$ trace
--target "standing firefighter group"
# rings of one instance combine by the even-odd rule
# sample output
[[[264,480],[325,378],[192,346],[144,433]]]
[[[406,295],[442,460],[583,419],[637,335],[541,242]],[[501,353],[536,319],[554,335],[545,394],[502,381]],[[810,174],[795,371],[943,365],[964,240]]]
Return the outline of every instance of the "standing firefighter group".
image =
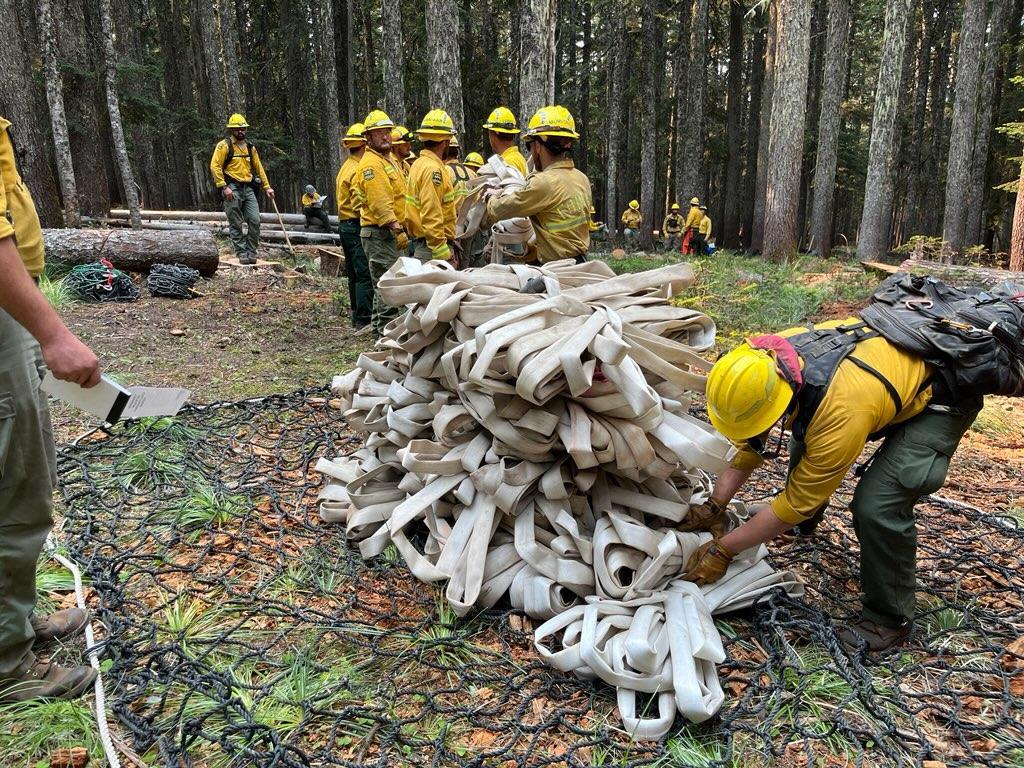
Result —
[[[690,201],[689,211],[685,217],[681,214],[680,204],[673,202],[664,220],[661,232],[663,245],[667,251],[677,250],[686,255],[706,255],[714,249],[711,243],[712,221],[707,212],[707,206],[700,203],[699,198],[693,197]],[[639,201],[632,199],[620,217],[626,242],[633,243],[638,239],[643,221]]]

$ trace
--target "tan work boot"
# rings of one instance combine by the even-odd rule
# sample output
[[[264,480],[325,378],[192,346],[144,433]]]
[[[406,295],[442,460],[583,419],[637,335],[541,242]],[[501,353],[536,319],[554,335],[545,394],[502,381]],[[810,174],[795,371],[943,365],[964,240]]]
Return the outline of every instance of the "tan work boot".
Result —
[[[912,627],[909,621],[897,627],[888,627],[863,617],[838,631],[838,638],[849,651],[857,651],[863,645],[871,652],[883,651],[901,644],[909,636]]]
[[[81,631],[89,621],[89,613],[79,608],[68,608],[43,617],[32,617],[31,624],[36,636],[35,643],[42,644],[67,638]]]
[[[37,660],[31,666],[27,666],[17,675],[0,681],[0,703],[22,702],[40,698],[56,698],[71,699],[82,695],[96,679],[97,672],[90,666],[63,667]]]

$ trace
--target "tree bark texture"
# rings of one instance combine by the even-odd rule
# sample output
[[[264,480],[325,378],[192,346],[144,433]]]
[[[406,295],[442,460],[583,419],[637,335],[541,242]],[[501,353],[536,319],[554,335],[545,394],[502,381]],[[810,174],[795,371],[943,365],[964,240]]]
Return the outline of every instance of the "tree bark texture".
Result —
[[[776,4],[770,3],[767,10],[768,16],[764,74],[761,93],[761,109],[759,119],[758,157],[754,196],[750,248],[753,252],[761,252],[763,247],[766,204],[768,160],[776,68],[776,51],[778,27]]]
[[[229,116],[227,86],[223,65],[217,14],[213,3],[208,0],[194,0],[193,5],[200,24],[199,30],[202,47],[202,59],[205,71],[208,104],[210,115],[220,122],[226,121]]]
[[[684,186],[684,155],[685,133],[688,128],[689,100],[688,81],[690,50],[690,33],[692,18],[691,2],[679,2],[677,43],[673,56],[674,126],[673,137],[673,184],[676,202],[685,201],[691,195]]]
[[[167,232],[135,229],[43,229],[47,260],[69,266],[96,262],[102,257],[110,260],[117,269],[134,272],[148,272],[154,263],[170,263],[183,264],[198,270],[203,276],[211,276],[216,272],[219,261],[219,252],[212,234],[204,230],[172,231]]]
[[[246,112],[246,99],[239,67],[239,46],[236,4],[231,0],[214,0],[214,7],[218,14],[218,24],[220,31],[224,70],[227,89],[226,98],[227,112]],[[330,7],[330,0],[324,0],[324,4]]]
[[[949,147],[943,223],[943,239],[949,254],[959,254],[963,250],[967,215],[966,202],[971,173],[971,165],[978,108],[978,94],[986,24],[986,0],[965,0],[957,61],[957,70]]]
[[[859,233],[857,254],[860,260],[878,261],[887,251],[889,245],[893,192],[893,175],[897,141],[896,125],[901,98],[900,83],[906,46],[910,0],[887,0],[885,25],[875,97],[864,199]]]
[[[766,181],[763,253],[766,258],[780,261],[794,254],[798,246],[798,215],[808,72],[811,12],[811,0],[779,0],[776,63]]]
[[[63,82],[58,64],[50,0],[39,0],[38,5],[39,36],[43,55],[47,98],[49,108],[57,168],[63,204],[65,226],[78,228],[81,224],[81,218],[63,96]]]
[[[682,170],[679,185],[684,198],[695,196],[704,201],[707,191],[703,177],[703,156],[705,145],[704,133],[705,123],[705,103],[708,24],[708,0],[695,0],[690,30],[690,54],[686,85],[686,106],[679,129],[681,133]]]
[[[660,34],[659,1],[655,0],[645,0],[643,26],[643,65],[644,89],[640,107],[641,137],[640,166],[640,208],[643,219],[639,241],[641,248],[650,249],[653,245],[653,229],[656,225],[655,219],[656,215],[656,163],[657,159],[656,142],[657,136],[655,123],[656,105],[659,100],[662,79],[658,74],[657,52],[660,47],[658,39]]]
[[[950,82],[950,58],[955,25],[952,20],[954,4],[939,1],[936,5],[937,15],[935,24],[936,45],[930,82],[929,104],[931,104],[927,131],[928,149],[923,173],[924,199],[921,209],[924,216],[921,229],[922,234],[937,235],[941,232],[943,204],[942,195],[944,187],[937,180],[941,178],[944,135],[946,131],[948,93]]]
[[[521,121],[526,122],[538,109],[546,104],[548,95],[550,58],[548,50],[551,24],[552,0],[523,0],[519,20],[519,115]]]
[[[319,5],[320,19],[316,31],[319,41],[319,64],[318,68],[319,94],[322,104],[322,123],[327,145],[328,171],[323,181],[326,189],[332,189],[334,180],[342,163],[341,144],[342,127],[340,117],[337,80],[337,74],[333,66],[335,59],[335,52],[333,6],[330,0],[323,0]],[[396,55],[400,55],[400,51],[396,51]]]
[[[729,11],[729,37],[726,118],[726,131],[725,138],[727,155],[720,231],[723,246],[729,248],[739,248],[740,205],[739,190],[742,165],[741,124],[744,97],[743,92],[743,66],[744,62],[743,43],[743,21],[745,10],[742,0],[731,0]]]
[[[847,47],[849,32],[849,12],[850,0],[828,0],[828,21],[822,79],[816,165],[814,174],[812,208],[810,226],[810,251],[822,256],[827,256],[831,250],[840,122],[840,112],[847,71]]]
[[[428,57],[427,75],[429,100],[432,108],[442,108],[451,116],[458,132],[462,135],[464,126],[459,44],[457,32],[458,6],[456,0],[426,0],[426,33]]]
[[[133,227],[141,226],[138,195],[126,145],[117,89],[117,81],[116,70],[117,54],[114,47],[114,34],[109,0],[100,0],[100,7],[105,63],[105,80],[108,110],[114,147],[115,158],[122,186],[125,203],[131,213],[131,222]]]
[[[382,58],[383,102],[384,111],[397,123],[405,125],[407,122],[405,100],[404,70],[405,66],[403,47],[401,5],[393,0],[381,0],[381,14],[383,33],[386,40],[389,55]]]
[[[765,60],[767,37],[767,31],[762,17],[755,16],[755,29],[748,76],[750,96],[746,114],[746,134],[745,163],[743,172],[741,221],[742,233],[741,241],[744,246],[750,247],[754,209],[756,182],[758,171],[758,158],[762,89],[765,71]]]
[[[1017,187],[1010,242],[1010,250],[1009,269],[1013,271],[1024,271],[1024,163],[1022,163],[1020,176]]]
[[[626,38],[624,20],[617,16],[614,18],[616,43],[608,54],[612,59],[610,70],[610,85],[608,89],[607,118],[607,170],[608,176],[606,206],[606,220],[609,231],[618,231],[620,227],[618,206],[619,202],[617,195],[617,182],[619,174],[619,147],[621,139],[622,117],[622,95],[624,91],[625,76],[627,67],[625,48]]]

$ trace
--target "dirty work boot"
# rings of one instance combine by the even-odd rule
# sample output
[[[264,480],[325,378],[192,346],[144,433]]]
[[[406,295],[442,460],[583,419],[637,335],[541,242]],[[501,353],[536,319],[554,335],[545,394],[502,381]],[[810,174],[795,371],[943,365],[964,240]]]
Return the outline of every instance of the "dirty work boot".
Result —
[[[254,265],[258,262],[254,254],[245,253],[239,255],[239,263],[243,265]]]
[[[31,624],[35,634],[35,644],[41,644],[64,639],[77,633],[83,629],[89,620],[89,612],[76,608],[68,608],[43,617],[32,617]]]
[[[910,635],[911,625],[908,621],[897,627],[888,627],[863,617],[849,625],[841,628],[837,633],[840,640],[848,651],[858,651],[863,643],[869,652],[880,652],[901,644]]]
[[[96,679],[97,673],[91,666],[62,667],[46,662],[36,660],[31,666],[27,666],[14,676],[0,681],[0,703],[22,702],[40,698],[58,698],[71,699],[82,695]]]

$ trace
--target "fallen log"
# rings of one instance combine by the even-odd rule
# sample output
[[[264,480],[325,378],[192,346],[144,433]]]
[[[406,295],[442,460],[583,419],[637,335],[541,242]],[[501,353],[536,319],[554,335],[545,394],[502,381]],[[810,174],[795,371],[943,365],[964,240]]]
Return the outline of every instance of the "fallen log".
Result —
[[[991,286],[1004,281],[1020,282],[1024,277],[1024,273],[990,267],[979,267],[968,265],[955,265],[925,260],[913,259],[908,259],[900,264],[899,270],[906,272],[926,272],[952,283],[963,284],[970,282],[980,283]]]
[[[150,210],[140,210],[141,218],[156,221],[194,221],[227,222],[226,214],[222,211]],[[305,216],[300,213],[281,213],[284,224],[305,225]],[[111,209],[110,218],[115,219],[129,219],[129,212],[125,209]],[[272,212],[261,212],[260,217],[262,222],[277,224],[277,216]],[[329,216],[332,227],[337,227],[338,221],[336,216]]]
[[[208,222],[151,221],[143,219],[142,229],[160,231],[195,231],[204,230],[216,234],[227,235],[229,231],[227,223]],[[306,230],[300,227],[296,228],[288,227],[288,235],[295,244],[335,244],[339,241],[337,235],[313,228]],[[261,227],[261,242],[285,242],[284,233],[276,224],[272,226],[263,223]],[[129,222],[119,219],[99,219],[94,221],[98,224],[116,228],[127,227]]]
[[[106,257],[118,269],[131,272],[148,272],[154,263],[181,264],[195,269],[205,276],[212,276],[218,270],[219,252],[212,234],[202,229],[195,229],[169,232],[132,229],[44,229],[43,233],[47,260],[71,267],[94,262]]]

